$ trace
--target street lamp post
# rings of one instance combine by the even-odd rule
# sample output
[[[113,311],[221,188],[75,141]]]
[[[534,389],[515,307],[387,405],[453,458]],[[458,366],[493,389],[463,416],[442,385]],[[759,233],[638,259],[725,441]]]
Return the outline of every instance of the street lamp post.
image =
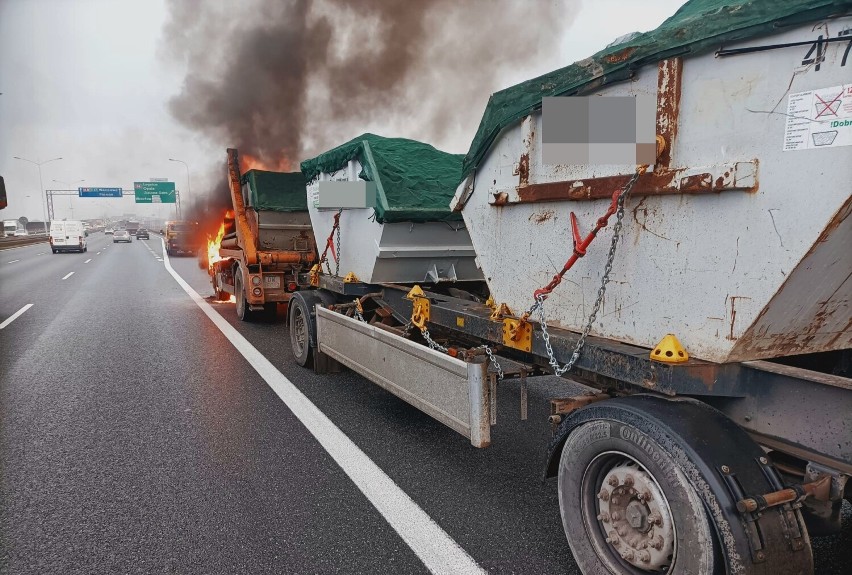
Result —
[[[20,157],[15,156],[14,159],[17,159],[31,163],[38,167],[42,200],[43,205],[44,231],[45,235],[48,235],[48,227],[45,196],[42,177],[41,165],[62,159],[62,157],[55,158],[42,162],[38,162]]]
[[[85,182],[85,179],[83,179],[71,182],[67,182],[54,179],[53,181],[65,185],[69,190],[73,189],[71,187],[75,184]],[[69,196],[69,206],[71,213],[71,217],[73,221],[73,217],[74,219],[73,212],[73,196]]]
[[[185,167],[187,176],[187,202],[191,198],[191,194],[190,177],[188,165],[185,161],[169,158],[169,161],[182,163]]]

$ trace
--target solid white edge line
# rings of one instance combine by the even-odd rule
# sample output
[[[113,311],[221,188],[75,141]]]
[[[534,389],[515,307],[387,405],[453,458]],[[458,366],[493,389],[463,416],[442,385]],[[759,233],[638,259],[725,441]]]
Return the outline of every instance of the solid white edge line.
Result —
[[[75,272],[72,271],[62,278],[62,280],[65,280],[75,273]]]
[[[164,253],[164,266],[176,281],[264,380],[342,469],[357,487],[432,573],[441,574],[482,574],[486,573],[469,554],[465,551],[350,439],[282,374],[279,370],[200,296],[171,266],[168,255]]]
[[[0,324],[0,331],[6,327],[10,324],[21,315],[34,305],[32,304],[27,304],[11,316]]]

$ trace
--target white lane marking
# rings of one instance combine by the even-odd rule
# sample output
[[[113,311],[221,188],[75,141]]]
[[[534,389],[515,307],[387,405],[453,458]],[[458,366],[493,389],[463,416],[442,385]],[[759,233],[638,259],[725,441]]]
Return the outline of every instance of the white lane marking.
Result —
[[[71,272],[62,278],[62,280],[65,280],[75,273],[76,272]]]
[[[90,262],[91,261],[92,261],[91,257],[89,260],[88,258],[85,262],[84,260],[84,264],[86,264]]]
[[[13,260],[6,263],[10,264],[15,263],[20,261],[21,260],[17,259],[15,260]]]
[[[102,252],[97,252],[96,255],[100,255],[101,253]]]
[[[38,256],[39,255],[44,255],[45,253],[46,252],[43,252],[35,254]]]
[[[170,265],[169,257],[164,255],[164,266],[176,281],[265,381],[343,470],[346,474],[433,574],[485,574],[484,570],[427,514],[303,394],[267,359],[197,293]]]
[[[11,316],[0,324],[0,331],[6,327],[10,324],[21,315],[34,305],[32,304],[27,304]]]

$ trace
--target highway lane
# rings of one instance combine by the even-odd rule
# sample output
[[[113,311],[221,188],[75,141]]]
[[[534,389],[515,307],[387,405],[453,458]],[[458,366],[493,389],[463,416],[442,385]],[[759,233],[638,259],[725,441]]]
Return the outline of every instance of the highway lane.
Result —
[[[49,333],[32,341],[8,378],[4,368],[0,397],[3,480],[0,504],[22,492],[0,519],[0,572],[94,572],[414,573],[426,571],[418,559],[249,365],[164,271],[159,236],[147,241],[110,247],[81,289],[90,298],[68,302],[41,324]],[[320,377],[292,363],[285,323],[243,323],[236,319],[232,303],[220,303],[214,308],[308,397],[485,570],[496,573],[577,573],[562,533],[554,482],[540,482],[542,450],[548,436],[543,389],[533,394],[528,422],[518,420],[518,389],[511,384],[504,385],[491,449],[476,450],[463,438],[351,372]],[[47,358],[55,332],[81,319],[93,332],[83,358]],[[852,554],[848,528],[842,535],[814,540],[821,549],[816,573],[844,573]],[[192,257],[170,258],[171,266],[203,296],[211,295],[207,277]],[[127,332],[114,328],[117,317],[136,326],[137,338],[113,342]],[[37,385],[16,383],[29,373],[38,373]],[[6,361],[7,330],[0,331],[4,366]],[[26,562],[29,556],[45,557],[40,563]],[[99,305],[87,302],[96,296],[105,298]]]
[[[84,253],[69,252],[53,254],[48,243],[43,243],[0,251],[0,289],[2,293],[0,300],[0,322],[4,321],[27,305],[33,305],[0,332],[14,333],[18,336],[6,340],[10,355],[14,356],[27,348],[53,316],[56,309],[64,304],[100,263],[101,258],[107,257],[108,247],[113,245],[109,236],[93,233],[88,239],[88,251]],[[126,244],[117,244],[120,248]]]
[[[2,471],[0,486],[0,573],[295,573],[355,571],[368,573],[425,571],[422,564],[292,415],[171,278],[143,241],[108,247],[96,265],[74,274],[76,288],[68,291],[66,283],[51,283],[57,300],[50,310],[37,299],[35,306],[0,333],[0,448]],[[10,344],[17,339],[27,342],[24,349]]]

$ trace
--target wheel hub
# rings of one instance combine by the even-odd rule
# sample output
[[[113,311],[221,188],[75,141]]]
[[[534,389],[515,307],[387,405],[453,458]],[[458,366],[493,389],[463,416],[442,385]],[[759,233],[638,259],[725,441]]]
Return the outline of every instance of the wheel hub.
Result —
[[[673,522],[668,503],[657,484],[646,471],[631,463],[614,466],[604,477],[598,495],[600,513],[597,518],[600,525],[607,536],[606,543],[627,562],[633,566],[646,571],[659,571],[671,564],[675,548],[675,538]]]

